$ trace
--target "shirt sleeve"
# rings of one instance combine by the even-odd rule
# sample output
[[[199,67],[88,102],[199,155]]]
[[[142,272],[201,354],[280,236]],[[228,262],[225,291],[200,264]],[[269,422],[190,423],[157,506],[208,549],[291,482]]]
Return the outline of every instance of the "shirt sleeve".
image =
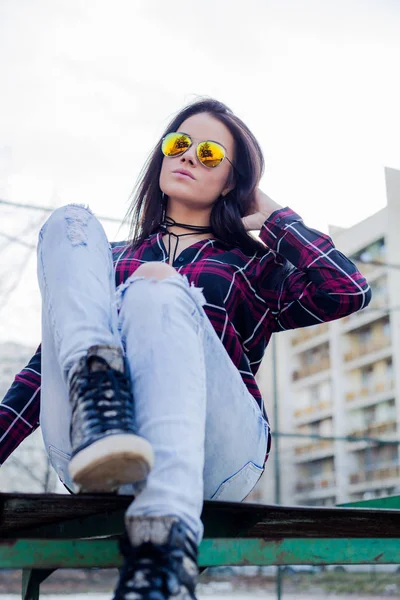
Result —
[[[270,250],[263,256],[258,265],[256,276],[258,292],[274,314],[277,324],[277,331],[308,326],[341,318],[366,307],[371,300],[371,290],[368,283],[355,266],[353,262],[336,249],[330,237],[305,225],[300,216],[288,207],[274,212],[264,223],[260,232],[260,238]]]
[[[5,461],[24,439],[30,435],[39,425],[40,401],[41,366],[41,346],[39,346],[36,352],[27,365],[21,372],[17,374],[12,384],[0,405],[0,464],[4,463]]]

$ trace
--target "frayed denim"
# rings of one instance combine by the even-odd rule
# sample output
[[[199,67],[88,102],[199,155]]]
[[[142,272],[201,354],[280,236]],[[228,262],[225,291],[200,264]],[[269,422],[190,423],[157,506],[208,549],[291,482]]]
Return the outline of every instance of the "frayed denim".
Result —
[[[186,277],[179,274],[159,280],[132,275],[116,289],[111,249],[101,224],[86,206],[68,205],[53,212],[40,232],[38,248],[38,276],[42,297],[42,375],[40,419],[45,447],[60,479],[73,491],[74,486],[67,472],[71,449],[69,437],[70,408],[66,381],[69,369],[93,345],[114,345],[122,348],[127,358],[131,373],[138,433],[150,441],[155,451],[155,466],[145,482],[121,488],[120,493],[132,493],[136,495],[126,514],[126,518],[142,515],[174,515],[183,519],[201,541],[203,530],[200,516],[204,499],[241,501],[248,495],[262,474],[268,439],[268,426],[255,400],[249,392],[203,309],[205,301],[202,290],[189,283]]]

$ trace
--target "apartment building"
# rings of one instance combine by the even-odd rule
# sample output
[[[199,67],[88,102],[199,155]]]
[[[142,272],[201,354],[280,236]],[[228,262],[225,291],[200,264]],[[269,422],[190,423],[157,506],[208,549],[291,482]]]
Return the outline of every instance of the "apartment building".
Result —
[[[338,249],[351,257],[368,280],[372,289],[372,301],[365,310],[335,322],[283,333],[276,336],[277,359],[274,366],[270,350],[266,355],[258,377],[272,422],[274,421],[271,383],[274,368],[278,379],[278,401],[279,457],[281,488],[280,501],[287,504],[328,505],[391,494],[400,492],[399,442],[400,438],[400,171],[385,168],[387,207],[349,229],[332,228],[330,233]],[[274,457],[272,456],[261,481],[249,499],[274,502]],[[352,436],[352,441],[345,441],[345,436]]]

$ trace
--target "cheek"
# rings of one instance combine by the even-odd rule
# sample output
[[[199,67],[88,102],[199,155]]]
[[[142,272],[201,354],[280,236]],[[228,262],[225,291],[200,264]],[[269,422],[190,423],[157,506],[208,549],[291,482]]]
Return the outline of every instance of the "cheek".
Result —
[[[213,184],[214,189],[221,193],[227,185],[229,178],[229,169],[226,169],[224,164],[222,166],[215,168],[211,173]]]
[[[200,191],[201,197],[210,201],[215,201],[219,197],[225,186],[227,180],[227,176],[219,167],[215,169],[206,169],[205,167],[201,167],[196,174],[199,191]]]
[[[167,170],[165,164],[165,159],[164,157],[162,164],[159,179],[159,183],[161,190],[164,183],[165,185]]]

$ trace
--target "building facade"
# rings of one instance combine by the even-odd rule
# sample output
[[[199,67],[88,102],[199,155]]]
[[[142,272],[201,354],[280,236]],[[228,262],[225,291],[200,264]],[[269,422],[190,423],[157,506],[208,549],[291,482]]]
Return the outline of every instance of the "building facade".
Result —
[[[277,432],[273,450],[264,475],[249,500],[275,502],[275,460],[277,451],[280,474],[280,502],[285,504],[330,505],[400,492],[399,442],[400,438],[400,171],[386,168],[387,207],[349,229],[331,228],[330,233],[337,248],[352,259],[369,282],[372,289],[372,301],[365,310],[335,322],[281,333],[276,336],[276,360],[274,365],[270,348],[265,356],[258,378],[273,426],[275,421],[272,385],[274,370],[278,381],[277,408]]]

